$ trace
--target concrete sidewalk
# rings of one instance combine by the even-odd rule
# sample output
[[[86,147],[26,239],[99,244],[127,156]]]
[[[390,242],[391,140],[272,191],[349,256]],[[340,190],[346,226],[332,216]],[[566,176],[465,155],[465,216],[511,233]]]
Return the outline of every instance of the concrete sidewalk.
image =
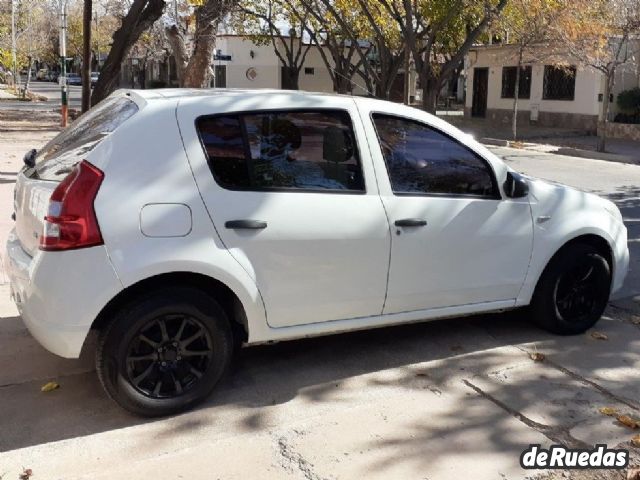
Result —
[[[640,164],[640,142],[623,139],[607,138],[606,143],[606,152],[601,153],[596,151],[597,147],[598,137],[582,130],[554,127],[548,127],[524,124],[518,126],[518,142],[513,142],[510,124],[491,122],[487,120],[474,118],[473,119],[456,116],[438,115],[443,119],[472,135],[482,143],[500,146],[513,146],[562,155],[574,156],[585,158],[600,159],[625,163]]]
[[[8,91],[5,85],[4,87],[0,84],[0,100],[15,100],[17,97],[14,95],[8,92]]]

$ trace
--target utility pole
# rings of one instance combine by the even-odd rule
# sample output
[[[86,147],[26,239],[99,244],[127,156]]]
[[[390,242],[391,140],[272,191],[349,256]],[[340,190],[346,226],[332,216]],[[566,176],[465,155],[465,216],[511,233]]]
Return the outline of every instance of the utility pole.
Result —
[[[96,37],[96,51],[97,55],[96,64],[96,70],[99,71],[100,69],[100,44],[99,29],[98,12],[96,8],[95,15]]]
[[[404,83],[403,87],[404,93],[403,103],[406,105],[410,105],[410,71],[409,73],[410,65],[410,50],[408,45],[406,44],[404,54]]]
[[[11,24],[12,54],[12,59],[13,77],[14,85],[17,89],[18,81],[17,61],[16,44],[16,38],[15,15],[15,0],[11,0]]]
[[[59,77],[59,81],[61,89],[61,125],[63,128],[67,126],[68,116],[68,91],[66,73],[66,39],[67,17],[67,9],[66,0],[59,0],[60,18],[60,52],[61,72]]]
[[[90,104],[91,92],[91,34],[92,12],[92,0],[84,0],[83,17],[83,57],[81,77],[82,79],[82,111],[83,113],[89,110],[91,103]]]

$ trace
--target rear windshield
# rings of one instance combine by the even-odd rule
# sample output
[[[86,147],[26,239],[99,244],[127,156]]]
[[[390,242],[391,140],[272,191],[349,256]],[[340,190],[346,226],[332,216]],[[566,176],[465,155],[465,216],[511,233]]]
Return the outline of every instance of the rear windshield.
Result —
[[[107,99],[99,104],[72,124],[38,151],[36,158],[36,165],[31,176],[48,180],[60,180],[66,176],[77,162],[81,161],[87,153],[93,149],[103,138],[114,131],[139,110],[137,106],[131,99],[124,97],[115,97]]]

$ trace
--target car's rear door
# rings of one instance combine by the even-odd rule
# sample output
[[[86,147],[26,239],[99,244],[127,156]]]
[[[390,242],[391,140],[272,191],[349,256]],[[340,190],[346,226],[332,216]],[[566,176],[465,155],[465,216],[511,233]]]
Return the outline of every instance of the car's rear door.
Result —
[[[220,238],[235,258],[254,278],[264,301],[269,325],[275,328],[381,314],[386,290],[390,244],[389,226],[377,189],[361,124],[352,99],[290,94],[279,94],[248,96],[231,94],[181,101],[177,114],[186,151],[204,201]]]

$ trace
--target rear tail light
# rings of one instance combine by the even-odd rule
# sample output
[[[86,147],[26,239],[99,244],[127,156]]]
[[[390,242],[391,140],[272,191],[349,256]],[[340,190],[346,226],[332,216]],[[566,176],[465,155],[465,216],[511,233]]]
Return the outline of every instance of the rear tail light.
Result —
[[[76,165],[71,172],[57,187],[51,195],[40,241],[40,250],[55,251],[82,248],[104,244],[94,209],[94,201],[104,176],[103,172],[85,160]]]

